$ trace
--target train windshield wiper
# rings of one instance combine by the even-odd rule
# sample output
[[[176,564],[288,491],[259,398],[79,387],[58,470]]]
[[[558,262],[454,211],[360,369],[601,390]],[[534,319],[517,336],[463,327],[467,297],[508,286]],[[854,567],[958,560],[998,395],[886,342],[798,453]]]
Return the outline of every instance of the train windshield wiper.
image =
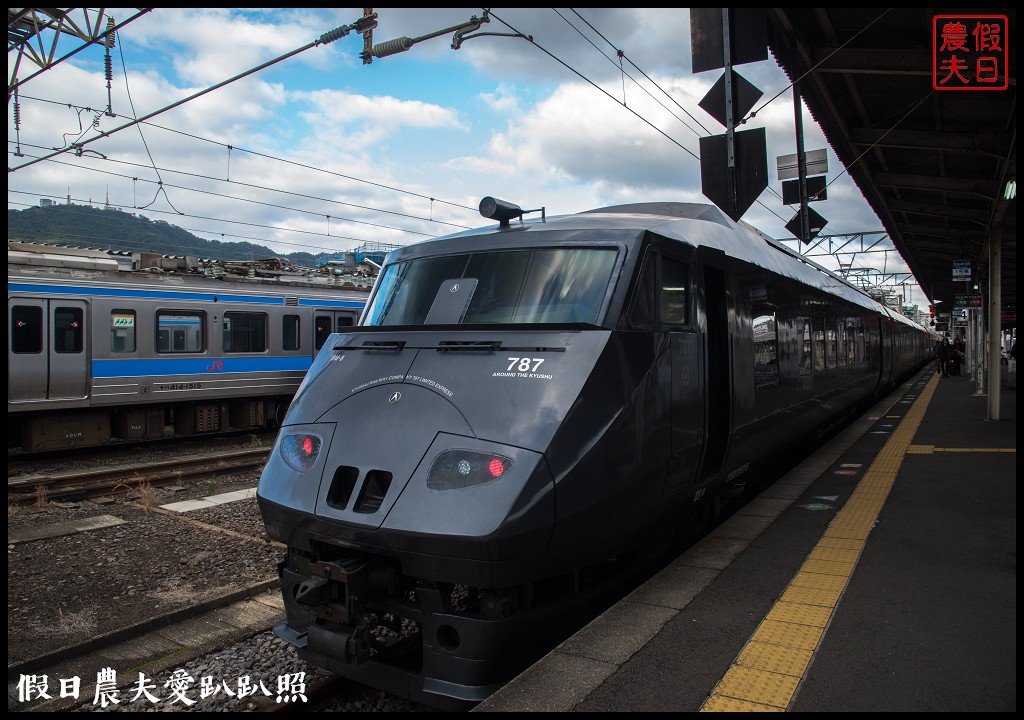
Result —
[[[439,352],[464,351],[482,351],[493,352],[502,349],[502,344],[500,340],[480,340],[458,341],[446,341],[442,340],[438,344],[436,348]]]
[[[354,350],[383,351],[400,351],[404,349],[407,344],[405,340],[366,340],[360,345],[339,345],[334,348],[335,352]]]

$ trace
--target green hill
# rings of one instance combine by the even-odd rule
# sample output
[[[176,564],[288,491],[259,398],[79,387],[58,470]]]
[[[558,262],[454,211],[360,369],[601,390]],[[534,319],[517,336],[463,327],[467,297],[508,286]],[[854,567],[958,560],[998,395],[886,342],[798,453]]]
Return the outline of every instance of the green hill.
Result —
[[[22,210],[8,210],[8,240],[62,246],[134,252],[148,252],[178,256],[191,255],[206,259],[229,260],[250,260],[269,257],[283,257],[301,267],[314,267],[317,259],[326,255],[301,252],[282,255],[264,246],[246,242],[225,242],[205,240],[163,220],[151,220],[143,215],[82,205],[59,204],[45,207],[32,207]]]

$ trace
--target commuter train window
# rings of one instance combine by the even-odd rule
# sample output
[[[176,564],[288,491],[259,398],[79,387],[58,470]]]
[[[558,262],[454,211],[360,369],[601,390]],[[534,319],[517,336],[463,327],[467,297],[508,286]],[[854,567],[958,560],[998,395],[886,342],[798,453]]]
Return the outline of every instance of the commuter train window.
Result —
[[[54,339],[54,350],[58,353],[82,353],[84,346],[84,316],[82,308],[57,307],[54,313],[53,323]]]
[[[323,346],[332,331],[333,319],[331,315],[318,315],[314,317],[314,333],[315,349],[318,350]]]
[[[134,353],[136,349],[136,312],[128,309],[113,309],[111,313],[111,353]]]
[[[660,296],[660,309],[662,322],[669,324],[687,324],[689,320],[689,269],[688,265],[666,256],[662,254],[662,284]]]
[[[753,353],[754,357],[754,373],[755,387],[764,387],[777,384],[779,379],[777,315],[775,309],[771,304],[761,301],[752,301],[751,306]]]
[[[9,330],[12,353],[23,354],[36,354],[42,352],[43,344],[43,315],[42,308],[38,306],[13,306],[11,310]]]
[[[349,315],[339,315],[337,318],[337,329],[339,332],[346,328],[354,326],[354,318]]]
[[[175,312],[157,312],[157,351],[163,353],[180,353],[201,352],[205,351],[205,313]]]
[[[286,351],[292,351],[299,350],[301,345],[300,316],[288,314],[283,317],[282,334],[282,348]]]
[[[366,325],[421,325],[427,317],[441,284],[447,280],[461,278],[476,279],[476,288],[459,323],[465,324],[598,323],[616,254],[615,249],[572,248],[498,251],[426,258],[399,263],[386,268],[366,315]]]
[[[222,322],[223,349],[225,353],[256,352],[263,352],[267,350],[267,315],[263,313],[241,312],[225,312]]]

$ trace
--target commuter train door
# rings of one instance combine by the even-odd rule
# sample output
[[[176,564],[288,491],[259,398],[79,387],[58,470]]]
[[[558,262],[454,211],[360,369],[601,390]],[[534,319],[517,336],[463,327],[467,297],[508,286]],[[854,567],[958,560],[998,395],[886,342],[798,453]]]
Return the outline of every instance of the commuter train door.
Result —
[[[84,301],[61,299],[55,300],[13,297],[8,302],[9,323],[8,366],[8,403],[41,400],[84,399],[88,393],[89,366],[88,361],[87,305]]]
[[[318,352],[331,334],[354,326],[358,320],[358,311],[350,310],[320,309],[314,311],[314,355]]]

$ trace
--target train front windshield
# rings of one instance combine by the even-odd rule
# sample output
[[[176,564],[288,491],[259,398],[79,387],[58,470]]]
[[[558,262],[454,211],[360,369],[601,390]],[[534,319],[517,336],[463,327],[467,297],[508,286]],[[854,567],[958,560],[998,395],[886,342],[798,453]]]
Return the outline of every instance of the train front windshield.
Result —
[[[421,258],[391,265],[385,270],[363,325],[479,324],[598,323],[618,251],[612,248],[569,248],[495,251]],[[431,309],[462,291],[466,298],[454,313],[441,313]]]

